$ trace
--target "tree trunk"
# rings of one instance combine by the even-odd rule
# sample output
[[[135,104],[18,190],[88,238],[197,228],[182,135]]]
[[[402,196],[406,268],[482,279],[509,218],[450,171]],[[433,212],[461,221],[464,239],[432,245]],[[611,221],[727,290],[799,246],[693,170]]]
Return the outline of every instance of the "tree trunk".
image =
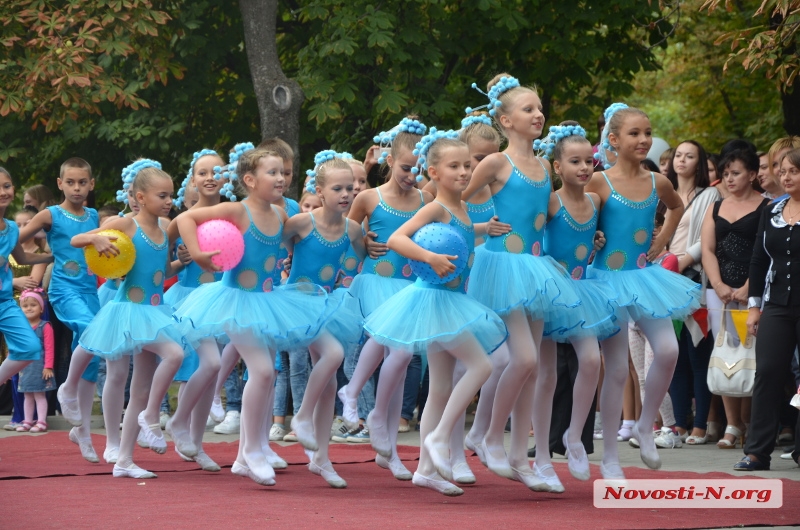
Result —
[[[795,82],[794,86],[781,93],[784,119],[783,126],[788,135],[800,136],[800,82]]]
[[[297,188],[299,172],[299,145],[300,111],[304,98],[304,93],[297,82],[286,77],[282,70],[277,49],[276,34],[276,21],[278,10],[277,0],[240,0],[239,4],[244,26],[245,47],[260,115],[260,126],[262,139],[278,137],[286,141],[295,152],[294,167],[295,178],[291,190],[293,194]]]

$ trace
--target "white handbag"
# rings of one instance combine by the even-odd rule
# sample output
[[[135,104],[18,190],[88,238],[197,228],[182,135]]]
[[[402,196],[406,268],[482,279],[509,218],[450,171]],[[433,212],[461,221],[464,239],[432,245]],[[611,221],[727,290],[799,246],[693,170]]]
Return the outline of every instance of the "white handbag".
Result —
[[[752,395],[756,368],[755,350],[756,338],[748,333],[745,342],[734,347],[734,338],[727,330],[726,305],[721,312],[721,324],[710,359],[707,375],[707,384],[710,391],[714,394],[732,397],[747,397]]]

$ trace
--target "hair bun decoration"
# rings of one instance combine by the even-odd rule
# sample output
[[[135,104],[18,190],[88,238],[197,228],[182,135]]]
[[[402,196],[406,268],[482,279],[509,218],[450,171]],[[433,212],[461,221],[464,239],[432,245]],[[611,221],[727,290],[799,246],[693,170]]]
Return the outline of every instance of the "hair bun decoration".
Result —
[[[510,90],[521,86],[519,80],[512,76],[503,76],[489,89],[488,93],[484,92],[478,87],[476,83],[472,83],[471,87],[489,98],[489,104],[478,108],[478,109],[488,107],[490,116],[495,116],[497,108],[501,107],[502,103],[499,99],[502,94]],[[466,112],[469,112],[477,109],[468,108]]]
[[[162,165],[157,161],[149,159],[140,159],[127,166],[123,169],[121,174],[123,185],[122,189],[116,192],[116,196],[117,202],[121,202],[128,206],[128,191],[131,187],[137,174],[144,169],[154,167],[158,169],[162,169]]]
[[[194,153],[186,178],[183,181],[179,190],[178,189],[177,197],[174,202],[175,207],[179,209],[183,206],[185,198],[185,189],[189,184],[192,178],[195,164],[201,157],[211,155],[219,156],[217,152],[211,149],[203,149]]]
[[[306,170],[306,174],[309,179],[304,188],[306,192],[316,195],[316,177],[320,166],[325,163],[335,158],[344,160],[353,158],[352,154],[345,152],[338,152],[334,150],[324,150],[317,153],[314,158],[315,167],[310,170]]]
[[[213,168],[214,172],[214,178],[218,180],[222,178],[229,180],[224,184],[220,190],[220,194],[226,197],[233,202],[237,201],[237,197],[235,193],[235,182],[238,178],[236,172],[236,168],[239,158],[246,152],[256,148],[251,142],[244,142],[235,145],[230,155],[228,164],[223,166],[216,166]]]
[[[605,124],[601,136],[600,145],[598,151],[595,155],[595,158],[603,163],[604,169],[610,169],[612,166],[608,159],[607,152],[616,153],[616,149],[609,142],[608,137],[610,121],[614,114],[620,110],[628,108],[628,104],[617,102],[609,106],[604,112]]]
[[[549,133],[545,138],[533,140],[533,148],[537,155],[548,160],[552,154],[558,142],[566,138],[577,135],[586,138],[586,132],[584,128],[578,125],[569,125],[563,126],[559,125],[549,126]]]
[[[416,145],[412,153],[413,155],[418,157],[417,165],[410,170],[414,174],[418,182],[422,180],[422,171],[428,170],[428,153],[432,145],[437,141],[443,139],[458,139],[458,132],[453,130],[443,131],[438,131],[435,127],[431,127],[429,133],[422,138]]]
[[[417,135],[424,135],[427,129],[425,125],[418,120],[407,118],[402,119],[400,123],[388,131],[382,132],[373,138],[374,143],[381,147],[381,153],[377,161],[379,165],[386,162],[386,158],[393,141],[397,135],[402,132]]]
[[[482,113],[477,115],[472,114],[476,110],[468,107],[464,110],[468,115],[462,119],[461,124],[461,128],[465,129],[470,126],[478,123],[487,125],[492,126],[492,120],[487,115]]]

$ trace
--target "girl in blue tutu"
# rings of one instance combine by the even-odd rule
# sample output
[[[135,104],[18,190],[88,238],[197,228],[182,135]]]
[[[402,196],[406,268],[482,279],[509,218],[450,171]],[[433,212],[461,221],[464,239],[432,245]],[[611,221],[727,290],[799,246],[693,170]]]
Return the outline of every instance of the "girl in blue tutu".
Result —
[[[345,350],[357,345],[362,336],[363,320],[356,300],[351,296],[346,288],[334,289],[337,276],[351,244],[360,260],[366,255],[360,225],[345,217],[353,197],[354,176],[350,164],[331,151],[323,151],[315,157],[315,169],[311,172],[307,190],[313,190],[322,202],[322,207],[311,212],[295,215],[286,224],[283,237],[292,254],[292,266],[287,284],[303,289],[312,285],[322,287],[329,295],[331,307],[322,332],[308,346],[313,365],[300,408],[293,417],[291,427],[301,445],[313,453],[309,467],[311,472],[320,476],[334,488],[345,488],[347,483],[334,471],[328,452],[337,386],[336,373],[344,358]]]
[[[652,426],[659,407],[668,389],[678,356],[678,344],[671,320],[682,320],[699,307],[700,286],[683,276],[675,274],[651,263],[662,251],[674,233],[683,212],[683,203],[666,176],[643,170],[640,164],[645,158],[652,144],[652,133],[649,119],[644,112],[616,102],[605,111],[605,121],[599,153],[607,171],[594,173],[586,190],[600,196],[600,217],[599,228],[605,235],[607,244],[597,253],[589,270],[589,277],[608,282],[617,295],[621,332],[601,343],[605,364],[605,372],[600,402],[604,431],[604,453],[601,471],[605,479],[624,479],[617,452],[616,432],[621,415],[623,391],[628,372],[628,327],[624,322],[633,320],[644,333],[654,351],[654,360],[645,382],[645,389],[640,418],[633,428],[633,437],[639,441],[642,461],[649,467],[657,470],[661,464],[652,434]],[[652,237],[656,207],[659,200],[667,206],[664,226],[656,238]],[[608,151],[616,155],[614,167],[607,162]]]
[[[220,367],[220,352],[210,344],[199,352],[187,347],[185,358],[175,377],[175,381],[182,382],[178,395],[178,406],[170,422],[170,432],[188,433],[198,452],[194,457],[185,456],[176,449],[182,459],[196,461],[204,471],[219,471],[220,467],[202,450],[202,440],[214,396],[214,387]],[[204,149],[193,154],[192,164],[175,201],[178,208],[182,206],[189,188],[197,190],[198,200],[189,210],[217,206],[221,201],[220,191],[225,181],[215,175],[214,168],[224,165],[222,158],[214,150]],[[176,311],[191,293],[199,286],[220,280],[222,273],[205,271],[193,262],[189,262],[181,273],[178,281],[164,295],[164,301]],[[173,246],[180,250],[186,249],[179,235],[177,220],[172,220],[167,231]]]
[[[354,222],[367,228],[377,243],[385,244],[393,233],[433,198],[430,194],[417,189],[417,176],[411,171],[417,164],[417,156],[413,151],[427,128],[411,116],[387,133],[382,133],[374,140],[382,146],[391,145],[388,153],[381,156],[379,163],[385,162],[390,167],[388,181],[380,187],[362,191],[355,200],[348,216]],[[402,409],[403,384],[411,356],[408,352],[399,350],[390,355],[389,350],[373,340],[368,339],[362,349],[353,375],[348,384],[340,389],[338,395],[343,404],[343,419],[350,429],[358,428],[357,398],[362,388],[383,360],[380,381],[376,393],[375,406],[367,422],[372,445],[380,447],[378,464],[390,469],[394,476],[406,481],[411,477],[394,450],[396,446],[397,432]],[[390,248],[376,258],[369,256],[365,259],[361,271],[351,283],[350,293],[358,300],[363,317],[367,317],[379,306],[393,295],[409,285],[416,279],[406,259]]]
[[[391,249],[411,260],[427,263],[440,279],[457,272],[454,262],[459,256],[433,253],[410,240],[420,228],[432,223],[444,223],[463,238],[467,259],[463,269],[446,283],[434,283],[418,278],[415,283],[391,297],[367,318],[365,329],[375,341],[390,349],[390,358],[397,351],[428,356],[430,375],[430,389],[421,424],[422,443],[419,466],[413,477],[414,484],[451,496],[461,495],[464,491],[449,482],[453,479],[450,461],[450,442],[455,425],[476,393],[492,372],[487,355],[503,343],[506,337],[506,329],[501,319],[489,309],[466,295],[466,287],[473,255],[475,231],[460,197],[469,182],[470,155],[467,146],[458,140],[455,131],[438,132],[433,129],[418,145],[421,166],[437,184],[437,199],[424,207],[390,237],[388,244]],[[464,375],[453,387],[453,372],[457,360],[467,368]],[[377,446],[373,441],[373,446],[386,458],[391,454],[391,448]]]
[[[106,224],[103,228],[119,230],[131,238],[136,250],[136,262],[121,284],[114,299],[99,311],[79,340],[80,349],[106,359],[109,374],[127,371],[130,355],[135,355],[129,402],[124,421],[118,456],[113,471],[113,477],[154,478],[154,474],[136,466],[133,461],[133,450],[140,427],[152,451],[163,454],[167,446],[159,424],[160,405],[183,358],[180,335],[171,316],[172,310],[162,302],[164,279],[175,274],[183,265],[179,262],[170,263],[168,253],[169,242],[163,217],[167,216],[172,205],[173,182],[156,161],[144,159],[136,162],[124,170],[132,177],[131,188],[141,209],[134,218],[121,217]],[[72,237],[71,245],[81,248],[91,245],[101,254],[111,258],[119,253],[111,238],[99,234],[98,229]],[[185,454],[196,455],[196,449],[189,439],[174,439]]]
[[[494,400],[491,422],[483,441],[471,440],[476,451],[489,468],[498,475],[519,481],[533,489],[541,489],[543,481],[536,476],[528,461],[527,450],[536,379],[536,370],[544,320],[548,313],[579,306],[580,300],[569,276],[552,258],[543,255],[542,243],[551,191],[549,163],[535,155],[532,144],[541,134],[544,123],[539,96],[533,89],[521,86],[518,80],[506,74],[499,74],[489,84],[489,109],[502,133],[508,138],[508,146],[505,151],[487,156],[474,170],[472,180],[463,195],[468,200],[487,186],[492,194],[496,213],[500,221],[511,225],[511,231],[499,237],[489,237],[486,243],[477,249],[472,275],[478,281],[470,282],[468,293],[503,317],[509,331],[509,362],[499,379]],[[503,445],[505,424],[510,413],[512,420],[511,447],[507,457]]]
[[[544,252],[559,262],[575,281],[580,293],[581,303],[579,307],[548,314],[545,321],[544,336],[541,347],[534,404],[533,426],[537,439],[544,443],[538,444],[534,470],[545,483],[543,490],[558,493],[565,491],[551,463],[548,444],[553,401],[556,384],[557,342],[572,343],[580,366],[573,387],[573,401],[570,425],[563,437],[564,445],[567,450],[569,471],[580,480],[589,480],[589,461],[580,437],[596,391],[600,367],[600,355],[597,338],[604,339],[618,332],[613,303],[616,295],[605,282],[586,279],[586,270],[595,245],[600,200],[596,193],[584,193],[594,169],[592,145],[586,138],[586,131],[576,122],[566,122],[561,125],[552,127],[540,146],[545,156],[553,160],[553,172],[560,177],[563,186],[551,197],[544,240]]]
[[[241,153],[235,171],[225,174],[230,181],[226,186],[232,201],[209,207],[190,210],[177,219],[179,232],[193,260],[204,270],[213,272],[220,270],[210,259],[220,251],[204,252],[200,250],[196,233],[198,224],[214,219],[224,219],[236,225],[244,236],[245,252],[240,264],[224,273],[221,281],[203,285],[193,291],[175,313],[175,317],[180,321],[185,340],[199,352],[203,349],[217,351],[217,341],[230,341],[247,365],[249,377],[243,393],[239,452],[231,470],[235,474],[248,477],[261,485],[275,485],[275,475],[262,446],[262,435],[265,431],[269,398],[273,388],[275,352],[309,340],[317,335],[325,321],[327,306],[327,294],[318,286],[279,286],[281,271],[277,265],[287,214],[273,203],[282,195],[284,187],[283,161],[276,153],[261,149],[252,149]],[[240,202],[234,200],[233,183],[239,184],[240,193],[247,193],[247,198]]]

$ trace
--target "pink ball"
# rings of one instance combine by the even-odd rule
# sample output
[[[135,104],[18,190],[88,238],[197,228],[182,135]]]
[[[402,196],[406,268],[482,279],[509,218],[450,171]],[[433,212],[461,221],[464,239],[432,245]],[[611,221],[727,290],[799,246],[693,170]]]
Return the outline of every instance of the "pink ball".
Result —
[[[197,226],[197,237],[200,250],[204,252],[213,252],[218,250],[221,252],[211,258],[212,263],[225,271],[232,269],[240,262],[244,254],[244,239],[238,228],[230,222],[222,219],[212,219]]]

